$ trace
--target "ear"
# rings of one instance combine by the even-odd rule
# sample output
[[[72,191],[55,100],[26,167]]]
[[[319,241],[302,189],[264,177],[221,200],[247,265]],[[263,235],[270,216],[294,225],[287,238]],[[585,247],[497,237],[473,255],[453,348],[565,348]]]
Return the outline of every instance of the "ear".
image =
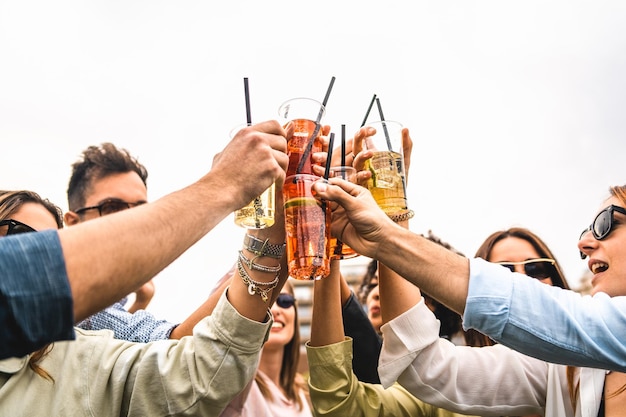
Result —
[[[80,222],[80,220],[79,215],[72,211],[69,211],[64,214],[64,222],[66,226],[71,226],[76,224]]]

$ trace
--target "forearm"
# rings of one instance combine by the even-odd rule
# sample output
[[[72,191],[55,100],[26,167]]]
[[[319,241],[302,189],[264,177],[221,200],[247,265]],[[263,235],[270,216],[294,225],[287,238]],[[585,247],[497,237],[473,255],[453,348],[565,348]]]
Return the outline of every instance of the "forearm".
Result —
[[[344,331],[342,319],[341,302],[339,261],[334,259],[331,263],[331,271],[329,276],[314,282],[314,300],[311,323],[311,338],[309,344],[314,347],[328,345],[340,342],[344,340]]]
[[[399,275],[432,296],[439,301],[461,314],[463,313],[467,296],[469,276],[468,260],[444,248],[439,245],[396,225],[392,225],[393,229],[382,233],[384,237],[378,247],[376,258]]]
[[[136,289],[154,276],[203,236],[235,209],[234,200],[221,190],[219,183],[212,184],[211,172],[198,182],[149,204],[60,230],[59,235],[65,259],[68,278],[72,289],[75,321],[79,321],[113,303]]]
[[[604,293],[583,297],[575,292],[541,284],[538,280],[511,273],[508,269],[477,258],[471,260],[471,279],[467,306],[464,318],[464,326],[475,329],[489,336],[498,342],[511,347],[525,354],[551,362],[574,366],[582,366],[626,372],[626,349],[624,327],[626,320],[626,297],[610,297]]]

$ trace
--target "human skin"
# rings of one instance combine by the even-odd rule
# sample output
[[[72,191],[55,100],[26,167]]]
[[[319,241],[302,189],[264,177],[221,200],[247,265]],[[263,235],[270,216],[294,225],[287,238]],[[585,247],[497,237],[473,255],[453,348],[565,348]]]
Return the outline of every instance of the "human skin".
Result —
[[[74,319],[79,321],[117,301],[149,280],[205,235],[234,210],[241,208],[275,181],[283,182],[288,162],[285,137],[289,134],[275,121],[269,121],[241,130],[231,141],[222,152],[214,157],[211,170],[195,183],[150,203],[58,231],[65,259],[67,273],[74,302]],[[259,296],[251,298],[241,280],[234,280],[228,298],[241,315],[262,322],[268,309]]]
[[[524,239],[516,237],[508,237],[502,239],[495,243],[491,251],[488,261],[496,263],[503,262],[519,262],[539,258],[539,255],[530,242]],[[524,274],[525,273],[523,265],[515,265],[515,272]],[[540,280],[542,282],[549,285],[553,285],[552,279],[550,277]]]
[[[613,297],[626,294],[626,253],[624,250],[624,242],[626,242],[626,216],[615,211],[614,216],[614,226],[610,234],[604,240],[596,240],[590,232],[585,233],[578,243],[579,250],[587,256],[587,262],[589,270],[594,274],[591,281],[592,286],[591,295],[595,294],[599,292],[603,292]],[[624,207],[624,203],[617,198],[611,197],[603,203],[598,212],[612,204],[617,206]]]

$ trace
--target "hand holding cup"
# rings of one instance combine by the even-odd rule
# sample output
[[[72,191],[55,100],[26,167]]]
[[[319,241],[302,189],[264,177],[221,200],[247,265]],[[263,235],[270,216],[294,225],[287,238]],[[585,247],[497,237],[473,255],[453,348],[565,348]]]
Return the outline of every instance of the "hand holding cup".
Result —
[[[214,157],[211,170],[206,179],[218,183],[225,194],[233,197],[233,211],[244,206],[258,196],[274,182],[280,187],[284,180],[289,159],[286,153],[287,145],[286,138],[292,128],[289,124],[284,130],[277,121],[267,121],[241,129],[223,150]]]

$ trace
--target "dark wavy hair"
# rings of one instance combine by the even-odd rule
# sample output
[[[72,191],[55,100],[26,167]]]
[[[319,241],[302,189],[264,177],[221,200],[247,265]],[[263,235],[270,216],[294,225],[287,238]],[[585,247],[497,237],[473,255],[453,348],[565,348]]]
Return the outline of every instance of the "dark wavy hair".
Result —
[[[127,150],[118,148],[112,143],[105,142],[98,146],[90,146],[82,152],[81,159],[76,162],[72,165],[72,170],[67,191],[69,210],[73,211],[77,210],[83,206],[90,188],[94,182],[113,174],[122,173],[133,172],[137,173],[147,188],[147,180],[148,174],[147,169],[134,158]]]

